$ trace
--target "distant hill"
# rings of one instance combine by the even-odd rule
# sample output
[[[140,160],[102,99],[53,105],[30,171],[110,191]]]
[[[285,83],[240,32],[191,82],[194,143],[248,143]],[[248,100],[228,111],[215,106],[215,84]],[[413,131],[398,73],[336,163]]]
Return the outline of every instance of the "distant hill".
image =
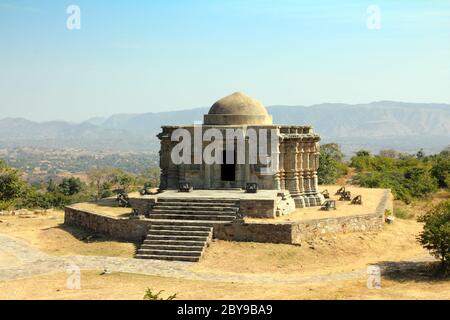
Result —
[[[390,148],[405,152],[414,152],[421,148],[430,153],[438,152],[450,144],[450,104],[432,104],[380,101],[367,104],[354,104],[356,105],[328,103],[310,106],[271,106],[267,108],[277,124],[305,124],[312,125],[317,133],[321,135],[324,142],[337,142],[342,144],[344,151],[348,154],[363,148],[376,152],[382,149]],[[105,118],[94,118],[78,124],[57,121],[37,123],[23,119],[0,119],[0,146],[33,146],[72,147],[99,148],[131,150],[146,150],[158,148],[158,142],[155,136],[160,130],[160,126],[166,124],[191,124],[195,121],[201,121],[208,108],[197,108],[197,109],[156,113],[134,114],[118,114]]]

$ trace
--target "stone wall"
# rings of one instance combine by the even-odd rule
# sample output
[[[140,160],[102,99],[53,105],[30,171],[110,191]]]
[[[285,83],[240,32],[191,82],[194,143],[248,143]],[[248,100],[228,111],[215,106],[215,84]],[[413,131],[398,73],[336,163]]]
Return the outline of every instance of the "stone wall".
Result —
[[[65,216],[64,223],[68,225],[74,225],[90,231],[105,234],[118,239],[137,241],[142,241],[145,237],[150,226],[150,221],[135,219],[124,218],[107,216],[85,210],[83,210],[68,206],[65,209]]]
[[[390,190],[386,190],[375,212],[370,214],[335,217],[284,223],[235,223],[215,225],[214,230],[214,237],[218,239],[234,241],[245,241],[277,243],[300,244],[305,241],[319,237],[328,234],[369,231],[378,231],[382,229],[384,224],[384,213],[386,209],[392,210],[393,204],[393,198]]]
[[[213,238],[232,241],[245,241],[269,243],[291,243],[292,226],[290,224],[262,223],[231,223],[227,224],[214,224]]]
[[[156,199],[151,197],[147,197],[143,196],[145,197],[140,197],[138,198],[134,197],[130,197],[129,201],[132,208],[137,211],[137,214],[144,216],[148,214],[152,209],[156,201]]]
[[[232,241],[243,241],[296,244],[328,234],[369,231],[378,231],[382,229],[384,224],[384,213],[386,209],[393,210],[393,198],[390,190],[386,190],[375,212],[370,214],[335,217],[292,222],[254,223],[239,223],[215,224],[213,238]],[[134,219],[113,217],[75,208],[70,206],[65,208],[65,223],[69,225],[75,225],[91,231],[106,234],[119,239],[138,241],[142,241],[145,237],[150,226],[150,221],[145,219]]]
[[[240,212],[245,216],[249,217],[266,218],[275,218],[276,210],[275,199],[240,199],[240,203],[239,208]]]

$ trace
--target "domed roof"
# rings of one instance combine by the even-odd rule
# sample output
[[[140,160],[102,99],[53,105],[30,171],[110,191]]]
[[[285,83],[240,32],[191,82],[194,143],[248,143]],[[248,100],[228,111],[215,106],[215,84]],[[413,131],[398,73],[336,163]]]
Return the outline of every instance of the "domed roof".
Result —
[[[240,125],[244,124],[257,125],[267,125],[272,124],[272,118],[268,113],[264,105],[257,100],[241,92],[236,92],[219,100],[212,105],[207,115],[204,116],[204,124],[211,125]]]
[[[208,114],[223,114],[246,115],[269,115],[264,105],[257,100],[241,92],[236,92],[232,94],[221,99],[214,103],[210,109]]]

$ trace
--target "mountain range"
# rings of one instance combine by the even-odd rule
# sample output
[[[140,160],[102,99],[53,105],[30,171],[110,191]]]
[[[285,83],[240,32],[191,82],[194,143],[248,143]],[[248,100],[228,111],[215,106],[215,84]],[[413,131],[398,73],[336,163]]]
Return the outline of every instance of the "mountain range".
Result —
[[[310,106],[271,106],[267,108],[276,124],[312,125],[317,133],[321,135],[323,142],[336,142],[341,144],[344,152],[349,155],[357,150],[366,149],[376,152],[382,149],[393,149],[404,152],[415,152],[422,148],[428,153],[438,152],[450,145],[450,104],[422,103],[410,103],[390,101],[379,101],[366,104],[347,104],[327,103]],[[80,123],[72,123],[60,121],[36,122],[20,118],[7,118],[0,120],[0,147],[20,147],[24,146],[60,148],[77,148],[133,151],[148,150],[146,151],[158,150],[159,145],[156,135],[160,130],[161,125],[192,124],[196,121],[201,121],[208,108],[196,108],[196,109],[155,113],[133,114],[116,114],[106,118],[93,118]]]

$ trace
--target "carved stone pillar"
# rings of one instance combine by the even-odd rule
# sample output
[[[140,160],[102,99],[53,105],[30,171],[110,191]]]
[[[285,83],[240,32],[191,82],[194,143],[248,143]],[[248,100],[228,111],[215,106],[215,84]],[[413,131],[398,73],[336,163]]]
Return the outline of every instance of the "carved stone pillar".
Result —
[[[313,188],[312,188],[315,193],[317,193],[319,192],[318,181],[317,171],[319,167],[319,161],[320,153],[318,147],[318,143],[315,143],[314,146],[314,161],[313,180]]]
[[[287,150],[286,155],[286,162],[285,160],[286,168],[286,184],[287,188],[293,196],[298,195],[299,191],[298,184],[297,161],[296,157],[297,153],[296,142],[290,139],[288,139],[286,145]]]
[[[304,145],[302,140],[299,140],[298,145],[299,143],[299,148],[297,156],[298,157],[299,167],[299,190],[300,194],[304,194],[305,190],[304,181],[304,168],[305,164],[304,159]]]
[[[275,153],[270,155],[272,159],[276,159],[277,163],[275,165],[271,163],[271,165],[275,171],[274,178],[274,186],[276,190],[282,190],[281,185],[280,166],[281,166],[280,161],[280,149],[281,137],[276,140],[277,145],[274,147]],[[273,147],[271,144],[271,149],[272,151]]]
[[[169,186],[169,182],[168,180],[169,176],[170,154],[171,150],[170,149],[170,140],[167,135],[164,131],[157,136],[160,140],[159,163],[161,171],[160,174],[160,183],[159,188],[162,190],[166,190]]]
[[[282,189],[286,189],[285,176],[285,162],[284,164],[285,158],[285,147],[284,142],[281,138],[280,142],[279,151],[280,151],[279,158],[279,168],[280,184],[280,188]]]
[[[309,143],[307,140],[304,144],[304,169],[303,173],[304,181],[304,193],[307,194],[310,192],[310,179],[309,175],[310,165],[310,154]]]

